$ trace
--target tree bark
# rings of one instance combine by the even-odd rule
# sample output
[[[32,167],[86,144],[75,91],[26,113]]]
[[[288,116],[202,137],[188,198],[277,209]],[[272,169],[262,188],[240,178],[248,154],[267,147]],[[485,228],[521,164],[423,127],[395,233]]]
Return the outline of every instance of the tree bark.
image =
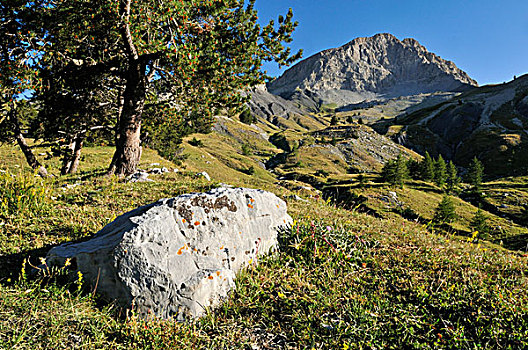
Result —
[[[61,175],[72,174],[76,173],[79,165],[84,139],[84,135],[78,133],[73,139],[68,148],[68,154],[64,155],[63,164],[61,170]]]
[[[141,156],[140,136],[141,128],[141,121],[146,95],[146,64],[138,61],[133,61],[129,65],[125,90],[123,96],[123,107],[119,121],[116,143],[116,149],[110,166],[106,175],[126,176],[136,172]]]
[[[123,104],[118,126],[116,144],[116,150],[109,168],[106,175],[126,176],[136,172],[141,156],[140,136],[141,126],[141,121],[146,95],[146,87],[147,83],[146,70],[146,64],[147,60],[140,59],[132,37],[129,24],[130,22],[131,0],[121,0],[120,5],[120,13],[123,20],[121,30],[121,34],[128,59],[128,69],[125,77],[126,81],[125,88],[123,95]]]
[[[78,136],[75,142],[75,147],[73,151],[70,167],[68,170],[68,174],[73,174],[77,172],[80,161],[81,156],[81,152],[83,145],[84,139],[82,136]]]
[[[16,112],[12,110],[12,116],[11,121],[14,126],[15,136],[17,143],[21,149],[29,165],[33,170],[37,170],[38,175],[42,177],[48,177],[50,176],[44,166],[41,165],[34,155],[31,149],[27,143],[21,131],[18,119],[15,114]]]

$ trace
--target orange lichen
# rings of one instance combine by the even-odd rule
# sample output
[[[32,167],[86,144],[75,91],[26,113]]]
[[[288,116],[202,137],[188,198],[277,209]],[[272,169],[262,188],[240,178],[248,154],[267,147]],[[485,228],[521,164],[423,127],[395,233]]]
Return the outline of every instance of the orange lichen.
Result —
[[[209,274],[208,279],[212,280],[214,278],[212,277],[214,276],[210,275]]]
[[[186,223],[186,220],[184,219],[182,219],[182,223]]]
[[[194,224],[196,226],[200,225],[200,222],[199,221],[195,221]]]
[[[252,204],[248,204],[249,209],[250,208],[253,208],[253,205]]]

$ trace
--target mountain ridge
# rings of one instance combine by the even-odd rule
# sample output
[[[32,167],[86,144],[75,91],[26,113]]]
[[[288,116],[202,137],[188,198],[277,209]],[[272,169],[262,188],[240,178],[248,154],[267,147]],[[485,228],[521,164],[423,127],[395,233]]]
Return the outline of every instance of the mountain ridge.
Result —
[[[440,91],[463,91],[479,84],[451,61],[446,60],[429,51],[416,40],[412,38],[400,40],[390,33],[381,33],[373,36],[357,38],[337,48],[328,49],[315,54],[301,61],[287,70],[279,77],[268,84],[268,89],[271,93],[288,98],[296,91],[305,90],[317,93],[327,103],[335,103],[340,106],[349,103],[357,103],[366,100]]]

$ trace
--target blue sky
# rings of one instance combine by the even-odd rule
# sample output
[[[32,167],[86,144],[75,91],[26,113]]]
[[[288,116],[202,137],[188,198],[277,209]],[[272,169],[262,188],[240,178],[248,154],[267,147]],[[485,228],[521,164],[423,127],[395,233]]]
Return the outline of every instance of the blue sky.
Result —
[[[256,5],[261,20],[275,18],[280,14],[285,14],[290,6],[294,11],[294,17],[300,24],[295,33],[292,49],[304,48],[304,58],[325,49],[340,46],[357,37],[371,36],[377,33],[388,32],[401,39],[412,37],[416,39],[429,50],[446,59],[453,61],[481,85],[512,80],[513,76],[528,73],[528,0],[348,0],[257,0]],[[276,65],[267,64],[264,68],[273,76],[281,74]]]

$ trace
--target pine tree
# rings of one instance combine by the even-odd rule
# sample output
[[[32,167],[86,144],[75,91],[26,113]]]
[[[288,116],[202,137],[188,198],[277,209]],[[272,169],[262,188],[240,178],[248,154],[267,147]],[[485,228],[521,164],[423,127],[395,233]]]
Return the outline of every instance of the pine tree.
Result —
[[[417,179],[415,180],[421,179],[421,171],[420,162],[410,157],[407,161],[407,167],[409,174],[409,176],[413,179]]]
[[[383,181],[393,184],[395,182],[396,174],[396,163],[394,160],[390,159],[384,165],[381,172],[381,177]]]
[[[26,42],[38,46],[30,49],[36,54],[43,76],[91,76],[102,81],[117,83],[110,92],[118,91],[118,97],[114,101],[119,107],[115,114],[116,150],[107,174],[127,175],[136,171],[141,155],[141,131],[148,104],[159,114],[156,126],[170,131],[184,126],[188,129],[211,127],[215,113],[235,114],[243,108],[250,96],[246,94],[247,88],[261,83],[268,77],[261,69],[264,62],[274,61],[281,65],[289,65],[300,57],[301,52],[294,54],[286,45],[292,41],[291,35],[297,25],[290,10],[286,15],[261,26],[254,0],[228,0],[202,1],[176,0],[158,1],[58,0],[51,2],[24,2],[22,8],[32,16],[31,26],[22,31]],[[87,97],[90,92],[108,88],[104,86],[84,89]]]
[[[421,163],[421,176],[424,181],[432,181],[434,178],[435,173],[435,169],[433,160],[428,152],[426,150],[425,156]]]
[[[338,119],[336,115],[334,115],[331,117],[330,124],[331,125],[333,126],[338,124]]]
[[[457,174],[457,170],[455,165],[454,165],[452,161],[449,161],[447,167],[447,175],[446,186],[446,190],[448,193],[452,193],[460,183],[460,180]]]
[[[443,199],[439,204],[435,211],[434,217],[433,218],[433,222],[438,223],[449,223],[455,220],[456,218],[455,206],[449,195],[444,195]]]
[[[400,155],[394,160],[390,160],[387,162],[382,170],[382,179],[392,185],[397,185],[403,188],[404,181],[408,176],[408,171],[405,159]]]
[[[434,181],[437,186],[441,187],[445,184],[447,176],[446,164],[445,161],[441,155],[440,154],[437,160],[434,164]]]
[[[484,168],[482,163],[475,156],[471,162],[466,176],[466,180],[471,186],[472,184],[473,190],[474,190],[478,192],[482,183],[484,172]]]
[[[477,211],[475,214],[470,223],[470,226],[473,231],[478,232],[477,237],[477,241],[479,236],[480,237],[489,233],[490,228],[487,222],[488,218],[482,211],[479,207]]]

